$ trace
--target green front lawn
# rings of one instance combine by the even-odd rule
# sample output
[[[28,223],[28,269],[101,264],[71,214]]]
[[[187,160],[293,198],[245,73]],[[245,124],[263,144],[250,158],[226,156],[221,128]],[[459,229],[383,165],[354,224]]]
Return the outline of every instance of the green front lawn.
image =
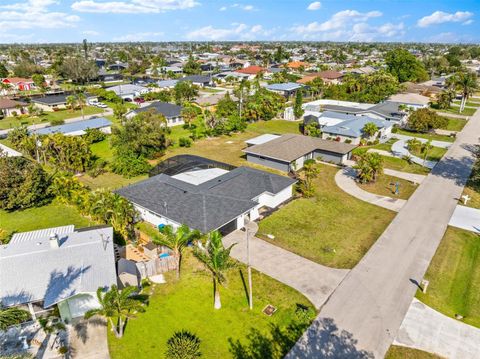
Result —
[[[399,178],[383,174],[376,181],[372,183],[364,184],[359,183],[358,186],[362,189],[369,192],[380,195],[389,197],[402,199],[407,200],[411,196],[418,186],[409,181]],[[395,185],[397,182],[400,184],[399,189],[399,195],[395,195]]]
[[[426,175],[431,171],[427,168],[422,166],[415,163],[411,163],[401,158],[392,157],[388,156],[382,156],[384,163],[384,167],[394,170],[411,173],[415,174],[419,174]]]
[[[447,149],[433,146],[428,152],[426,158],[427,161],[440,161],[447,151]],[[418,148],[414,150],[409,150],[411,154],[418,157],[422,159],[424,158],[424,153],[422,153],[420,148]]]
[[[8,117],[0,120],[0,129],[7,129],[21,126],[22,125],[29,125],[49,122],[53,120],[64,120],[72,118],[81,117],[82,115],[81,111],[79,110],[72,111],[68,110],[61,110],[56,112],[45,112],[43,116],[33,118],[26,116],[19,117],[18,119],[12,117]],[[85,116],[103,113],[104,110],[96,107],[88,106],[84,108],[84,114]]]
[[[480,103],[478,102],[472,102],[467,100],[466,105],[466,106],[475,107],[480,107]],[[452,102],[459,105],[461,104],[461,100],[455,100]]]
[[[241,265],[227,272],[228,287],[220,287],[222,306],[220,310],[213,309],[212,279],[209,273],[187,250],[182,267],[182,278],[177,282],[174,278],[174,273],[170,272],[166,274],[167,283],[155,286],[145,313],[139,314],[136,319],[129,321],[123,339],[118,339],[108,330],[109,351],[112,358],[163,358],[166,348],[166,342],[175,332],[184,329],[196,334],[201,339],[201,352],[203,358],[282,358],[300,336],[309,322],[296,328],[291,325],[295,322],[297,303],[310,309],[311,320],[315,313],[313,307],[306,298],[296,291],[257,271],[253,271],[253,310],[249,311],[245,284],[247,273],[245,266]],[[278,310],[270,317],[262,313],[263,308],[269,304],[275,306]],[[259,350],[263,350],[261,356],[255,355]]]
[[[453,142],[455,141],[455,138],[450,136],[434,134],[435,133],[422,133],[413,131],[409,131],[404,129],[397,129],[397,133],[403,135],[415,137],[422,138],[433,141],[436,140],[436,141]],[[395,137],[395,133],[391,136]]]
[[[443,127],[442,129],[450,131],[460,131],[463,129],[467,122],[466,120],[457,118],[448,118],[446,117],[448,121],[448,122],[447,126]]]
[[[315,180],[316,194],[313,198],[307,199],[303,198],[292,201],[268,217],[260,221],[259,236],[277,245],[323,265],[339,268],[352,268],[364,255],[385,229],[394,217],[395,213],[374,205],[359,200],[347,194],[336,185],[334,178],[339,169],[335,167],[324,165],[319,165],[320,171],[319,177]],[[267,238],[268,233],[275,236],[274,241]]]
[[[111,161],[114,155],[113,152],[112,148],[110,146],[110,141],[108,137],[105,140],[95,143],[90,146],[92,153],[98,157],[107,161]]]
[[[392,345],[386,354],[385,359],[443,359],[439,356],[438,355],[423,351],[415,349],[399,346]]]
[[[476,109],[470,108],[466,108],[460,113],[459,111],[460,107],[452,106],[451,108],[447,109],[438,110],[436,111],[450,113],[466,116],[471,116],[475,113]]]
[[[417,291],[416,297],[427,305],[452,318],[457,314],[464,316],[464,322],[480,328],[480,239],[477,234],[457,228],[448,227],[444,237],[438,248],[425,276],[430,283],[426,294]]]
[[[7,212],[0,209],[0,228],[8,232],[23,232],[52,227],[55,227],[72,224],[79,228],[95,224],[94,222],[84,217],[73,207],[62,204],[54,201],[53,203],[42,207],[32,208],[21,211]]]

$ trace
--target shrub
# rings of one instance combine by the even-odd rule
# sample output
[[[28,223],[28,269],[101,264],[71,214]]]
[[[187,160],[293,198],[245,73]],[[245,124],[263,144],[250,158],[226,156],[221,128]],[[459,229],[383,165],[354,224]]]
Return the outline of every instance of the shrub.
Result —
[[[90,129],[90,128],[86,130],[85,129],[85,134],[84,136],[86,140],[90,143],[95,143],[103,141],[106,137],[106,134],[100,130],[96,128]]]
[[[87,171],[87,174],[93,178],[97,177],[102,174],[106,172],[106,167],[108,164],[109,163],[105,160],[103,159],[97,159],[93,164],[91,168]]]
[[[179,146],[182,147],[191,147],[192,143],[192,140],[189,138],[185,137],[181,137],[180,139],[179,137]]]
[[[167,342],[167,349],[165,355],[166,359],[193,359],[201,357],[200,346],[201,341],[196,335],[189,332],[185,330],[179,332],[175,332],[171,338]]]
[[[50,122],[51,125],[54,126],[63,125],[65,122],[65,120],[61,119],[52,119]]]
[[[128,151],[120,154],[115,157],[111,165],[111,168],[114,173],[119,174],[125,177],[129,178],[137,176],[146,173],[150,170],[150,166],[147,161],[143,156],[137,157],[132,151]]]
[[[346,139],[344,142],[348,144],[352,143],[352,140],[350,139]]]

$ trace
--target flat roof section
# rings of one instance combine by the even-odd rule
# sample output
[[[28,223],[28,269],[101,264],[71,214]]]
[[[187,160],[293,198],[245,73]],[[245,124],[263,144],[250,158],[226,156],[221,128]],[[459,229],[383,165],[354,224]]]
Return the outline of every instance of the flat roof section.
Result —
[[[269,142],[270,141],[276,139],[280,137],[279,135],[269,134],[265,134],[258,136],[245,141],[246,144],[251,145],[257,145]]]
[[[181,181],[189,183],[189,184],[198,185],[206,182],[228,173],[229,171],[222,169],[218,168],[214,168],[204,169],[200,168],[185,172],[172,176],[172,177]]]

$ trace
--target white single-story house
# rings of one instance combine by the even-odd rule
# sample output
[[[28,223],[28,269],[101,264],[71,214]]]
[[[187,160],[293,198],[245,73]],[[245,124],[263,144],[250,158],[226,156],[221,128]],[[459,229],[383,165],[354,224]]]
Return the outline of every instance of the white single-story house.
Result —
[[[415,110],[428,107],[431,101],[432,101],[430,97],[421,95],[416,93],[400,93],[390,96],[388,99],[388,101],[399,103],[404,105],[408,108]]]
[[[62,125],[46,127],[33,130],[30,132],[39,135],[47,135],[57,133],[61,133],[68,136],[81,136],[85,134],[87,129],[97,129],[106,134],[111,134],[111,121],[105,118],[92,118],[90,119],[84,120],[67,123]]]
[[[295,96],[298,90],[299,90],[306,85],[304,85],[292,82],[288,82],[286,83],[278,83],[267,85],[265,88],[270,91],[277,93],[283,96],[288,99],[292,96]]]
[[[113,229],[109,227],[98,227],[75,230],[74,225],[14,234],[10,242],[0,247],[0,304],[5,307],[20,307],[30,311],[33,318],[47,314],[57,305],[61,318],[65,321],[70,321],[74,318],[81,317],[89,310],[100,307],[95,293],[98,288],[107,288],[117,283],[114,254],[113,237]]]
[[[172,126],[183,125],[184,121],[182,115],[182,107],[177,105],[158,101],[156,101],[144,107],[132,110],[124,116],[129,119],[132,118],[140,113],[150,111],[161,114],[166,118],[167,122],[167,126],[172,127]]]
[[[184,224],[203,233],[218,230],[224,234],[243,228],[246,220],[255,220],[259,218],[262,207],[275,208],[292,197],[295,180],[282,176],[247,167],[239,167],[228,170],[223,167],[215,167],[216,163],[205,163],[206,159],[193,156],[182,156],[192,158],[176,168],[173,173],[171,168],[160,174],[153,176],[148,179],[125,187],[116,192],[131,201],[144,220],[156,226],[171,225],[175,228]]]
[[[51,112],[68,108],[67,107],[67,94],[58,94],[56,95],[49,95],[41,97],[32,98],[32,102],[36,105],[35,106],[45,111]]]
[[[9,99],[10,98],[0,98],[0,118],[13,116],[15,112],[18,116],[27,112],[25,103]]]
[[[303,166],[305,161],[309,159],[320,159],[326,162],[331,162],[337,164],[344,164],[346,160],[350,159],[351,153],[357,146],[345,143],[337,142],[313,137],[294,134],[284,134],[284,135],[262,143],[248,147],[242,151],[246,153],[247,161],[286,172],[300,170]]]
[[[127,84],[123,85],[119,85],[106,88],[107,91],[113,91],[116,95],[125,100],[132,101],[136,98],[140,97],[142,95],[150,92],[149,88],[137,85]]]

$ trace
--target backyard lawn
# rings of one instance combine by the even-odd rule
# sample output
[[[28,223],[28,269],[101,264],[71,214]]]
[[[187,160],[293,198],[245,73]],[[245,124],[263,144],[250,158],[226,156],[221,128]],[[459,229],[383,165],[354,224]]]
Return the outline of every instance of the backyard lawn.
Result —
[[[447,151],[447,149],[433,146],[428,152],[426,158],[427,161],[438,161],[444,156]],[[418,157],[422,159],[424,158],[424,153],[422,153],[420,148],[416,148],[415,150],[409,150],[411,154]]]
[[[325,165],[319,165],[320,170],[319,177],[315,179],[316,195],[312,198],[307,199],[303,198],[292,201],[268,217],[260,221],[259,236],[277,245],[323,265],[339,268],[352,268],[364,255],[385,229],[394,217],[395,213],[357,199],[343,192],[335,183],[334,177],[339,168]],[[276,238],[272,241],[266,236],[272,233]]]
[[[111,161],[113,157],[113,151],[111,147],[110,146],[110,141],[108,137],[104,140],[96,143],[91,144],[90,148],[93,154],[100,158],[101,158],[107,161]]]
[[[405,347],[392,345],[386,354],[385,359],[443,359],[439,356],[438,355],[419,350]]]
[[[112,358],[163,358],[166,348],[166,342],[175,332],[184,329],[196,334],[201,340],[200,350],[203,358],[282,358],[300,336],[308,324],[309,320],[299,327],[289,326],[298,321],[296,312],[297,304],[309,309],[309,318],[313,319],[315,312],[308,300],[296,291],[259,272],[253,271],[253,310],[249,311],[245,282],[247,273],[245,266],[241,265],[227,272],[227,287],[220,287],[222,306],[220,310],[213,309],[212,279],[209,273],[187,250],[182,267],[182,276],[179,282],[174,279],[174,273],[166,273],[167,284],[156,285],[145,312],[138,315],[136,319],[129,321],[123,339],[116,339],[109,329],[109,349]],[[263,308],[269,304],[275,306],[278,310],[270,317],[262,313]]]
[[[382,174],[375,183],[362,184],[358,183],[359,187],[366,191],[380,195],[395,198],[403,199],[407,199],[411,196],[418,186],[409,181],[388,175]],[[395,186],[398,181],[399,185],[399,195],[395,195]]]
[[[57,202],[50,203],[52,204],[41,207],[27,209],[22,211],[8,212],[0,210],[0,228],[9,233],[12,232],[21,232],[73,224],[78,228],[96,224],[94,222],[84,217],[74,208]]]
[[[80,110],[73,111],[67,110],[62,110],[55,112],[45,112],[42,116],[33,118],[27,116],[16,119],[12,117],[8,117],[0,120],[0,129],[7,129],[17,127],[21,125],[29,125],[49,122],[53,120],[64,120],[77,117],[83,116]],[[105,110],[95,107],[88,106],[84,108],[84,114],[85,116],[104,113],[102,112]]]
[[[464,323],[480,327],[480,273],[480,239],[477,234],[457,228],[448,227],[444,237],[424,277],[430,282],[426,295],[417,290],[417,298],[429,306],[452,318],[457,314],[464,316]]]

